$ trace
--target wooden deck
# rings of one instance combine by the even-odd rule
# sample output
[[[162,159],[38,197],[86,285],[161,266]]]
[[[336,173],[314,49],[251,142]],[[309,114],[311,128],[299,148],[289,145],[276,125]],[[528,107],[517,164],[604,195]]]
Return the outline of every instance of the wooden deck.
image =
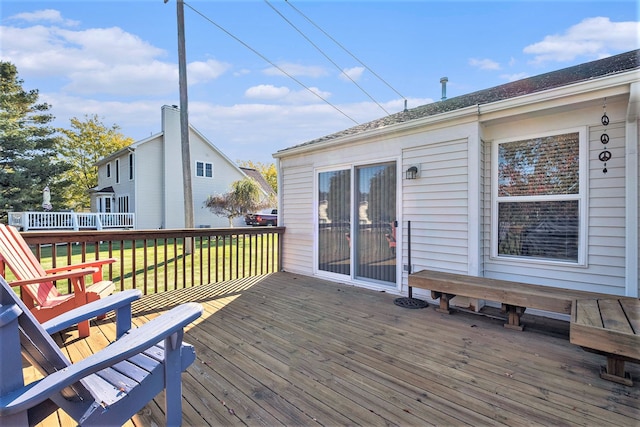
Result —
[[[183,376],[183,426],[251,425],[328,426],[357,425],[377,426],[538,425],[603,425],[640,426],[640,386],[628,387],[601,379],[598,374],[605,357],[587,352],[569,342],[569,323],[527,316],[527,331],[519,332],[502,328],[503,319],[462,312],[452,316],[437,313],[432,305],[425,309],[410,310],[394,305],[395,296],[287,273],[277,273],[266,276],[197,287],[145,297],[134,306],[137,324],[182,301],[202,302],[206,312],[186,333],[185,340],[196,346],[197,360]],[[92,326],[91,338],[78,340],[76,331],[58,335],[73,360],[107,345],[114,334],[111,318]],[[130,421],[132,426],[164,425],[161,395]],[[43,425],[70,425],[64,414],[53,414]],[[629,363],[628,370],[634,377],[640,377],[640,366]]]

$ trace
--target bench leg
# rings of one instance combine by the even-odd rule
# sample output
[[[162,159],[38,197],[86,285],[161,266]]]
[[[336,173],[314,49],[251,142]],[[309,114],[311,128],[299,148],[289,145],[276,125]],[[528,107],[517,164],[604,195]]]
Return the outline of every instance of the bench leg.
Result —
[[[455,295],[445,293],[436,291],[431,291],[431,295],[433,299],[439,299],[439,306],[435,310],[441,313],[447,314],[451,314],[450,301]]]
[[[525,311],[527,307],[523,307],[506,304],[502,304],[502,311],[507,313],[508,317],[508,322],[504,324],[504,327],[507,328],[521,331],[524,329],[524,325],[521,324],[520,319],[522,315]]]
[[[625,372],[625,361],[610,355],[607,355],[607,366],[602,366],[600,376],[601,378],[628,386],[633,386],[633,383],[630,374]]]

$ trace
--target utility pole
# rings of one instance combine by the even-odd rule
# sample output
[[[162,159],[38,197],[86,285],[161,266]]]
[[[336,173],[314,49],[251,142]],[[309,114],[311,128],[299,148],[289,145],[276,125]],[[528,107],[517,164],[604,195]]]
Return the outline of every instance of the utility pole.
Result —
[[[179,71],[180,118],[181,137],[182,159],[183,182],[185,221],[185,228],[194,228],[194,218],[192,189],[191,168],[191,163],[189,137],[188,105],[187,84],[186,56],[184,22],[184,0],[177,0],[178,53]],[[191,253],[192,244],[191,239],[185,239],[185,253]]]

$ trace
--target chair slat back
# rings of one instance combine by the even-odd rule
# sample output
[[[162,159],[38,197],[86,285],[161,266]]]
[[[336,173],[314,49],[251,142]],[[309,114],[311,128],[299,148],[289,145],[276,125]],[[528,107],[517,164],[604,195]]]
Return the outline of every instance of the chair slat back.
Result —
[[[70,362],[64,355],[55,342],[36,319],[2,276],[0,276],[0,305],[17,305],[22,312],[18,319],[20,334],[21,353],[41,374],[45,376],[70,366]],[[62,395],[67,399],[76,399],[80,396],[89,397],[89,393],[82,384],[78,383],[62,391]],[[1,353],[2,358],[20,358],[20,354],[5,354],[5,348],[3,345]]]
[[[18,280],[25,280],[45,276],[46,272],[24,239],[15,227],[0,224],[0,256],[4,262]],[[39,283],[22,287],[40,305],[44,304],[47,300],[60,295],[52,280]]]

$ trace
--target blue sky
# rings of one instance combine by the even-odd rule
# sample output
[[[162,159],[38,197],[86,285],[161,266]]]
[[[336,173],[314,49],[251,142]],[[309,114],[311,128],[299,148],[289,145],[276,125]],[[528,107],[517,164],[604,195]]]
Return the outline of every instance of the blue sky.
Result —
[[[270,163],[276,151],[402,110],[405,98],[409,108],[441,100],[440,77],[448,76],[447,93],[448,98],[639,48],[639,13],[636,1],[338,1],[275,0],[215,1],[190,0],[185,3],[185,18],[190,122],[233,161],[248,160]],[[3,0],[0,6],[0,59],[16,64],[25,89],[39,89],[41,101],[51,103],[56,126],[70,128],[70,118],[97,114],[106,126],[117,124],[124,135],[139,140],[161,131],[161,105],[179,105],[176,0],[82,1],[53,1]]]

